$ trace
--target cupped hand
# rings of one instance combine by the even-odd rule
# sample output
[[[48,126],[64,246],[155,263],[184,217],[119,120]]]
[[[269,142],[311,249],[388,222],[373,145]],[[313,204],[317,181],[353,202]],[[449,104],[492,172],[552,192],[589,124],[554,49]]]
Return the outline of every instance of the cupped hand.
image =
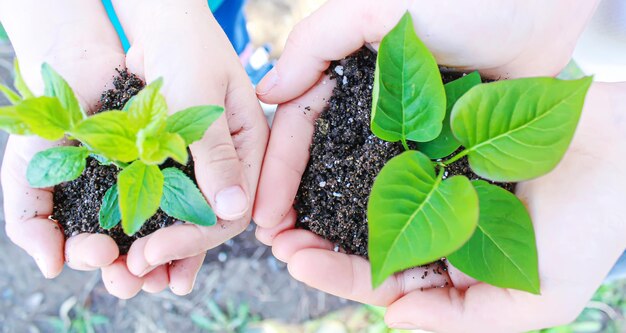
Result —
[[[190,292],[206,251],[241,233],[248,225],[251,219],[251,208],[255,198],[257,183],[269,131],[267,123],[255,94],[254,89],[225,34],[213,17],[205,1],[161,1],[157,4],[148,0],[126,1],[118,0],[114,5],[131,43],[126,62],[127,68],[149,82],[161,77],[165,78],[163,92],[171,112],[194,106],[211,104],[225,106],[225,114],[212,125],[202,139],[190,147],[195,166],[195,175],[200,189],[218,216],[218,223],[210,228],[191,224],[180,224],[159,230],[133,243],[127,257],[128,269],[136,276],[145,276],[157,281],[167,281],[167,270],[156,268],[168,265],[170,289],[175,293],[182,295]]]
[[[319,84],[303,96],[281,106],[275,120],[273,132],[292,137],[283,145],[270,145],[265,164],[283,167],[263,171],[262,178],[283,176],[285,186],[273,188],[274,205],[257,206],[257,211],[264,210],[281,217],[279,223],[269,228],[257,228],[257,239],[273,247],[274,256],[287,263],[293,277],[313,287],[335,295],[365,303],[388,307],[385,321],[389,326],[397,328],[416,328],[439,332],[517,332],[563,324],[574,319],[626,248],[626,208],[622,203],[626,195],[626,175],[622,170],[626,162],[626,134],[626,110],[620,104],[626,94],[626,84],[612,85],[595,83],[590,90],[576,135],[562,162],[549,174],[535,180],[518,184],[517,194],[529,209],[534,225],[538,250],[541,287],[541,296],[514,290],[497,288],[474,280],[450,266],[445,274],[433,274],[437,267],[416,268],[396,274],[375,290],[371,289],[370,266],[368,261],[360,257],[333,251],[333,244],[308,231],[295,229],[296,213],[291,207],[306,161],[315,118],[323,108],[331,86]],[[312,106],[309,116],[297,111],[305,106]],[[268,189],[260,187],[259,197],[268,193]]]

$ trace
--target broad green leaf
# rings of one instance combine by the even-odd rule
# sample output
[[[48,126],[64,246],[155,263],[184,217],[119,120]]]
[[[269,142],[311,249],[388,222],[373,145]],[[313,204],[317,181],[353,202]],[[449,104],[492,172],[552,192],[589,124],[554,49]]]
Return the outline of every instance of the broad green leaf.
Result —
[[[25,82],[22,76],[18,60],[17,61],[17,57],[14,62],[14,76],[15,74],[14,82],[14,86],[19,93],[21,95],[22,99],[34,98],[35,96],[29,88]]]
[[[159,207],[163,191],[164,177],[158,166],[152,165],[149,166],[140,161],[135,161],[128,167],[122,170],[118,176],[119,203],[122,220],[122,225],[124,232],[128,235],[133,235],[141,228],[145,221],[155,214]]]
[[[113,161],[130,162],[138,158],[139,154],[136,144],[136,136],[132,129],[127,113],[120,111],[106,111],[87,118],[77,126],[71,134],[76,138],[88,146],[95,152]]]
[[[208,105],[204,106],[199,106],[191,107],[176,113],[167,118],[167,132],[179,134],[185,141],[187,146],[201,139],[206,131],[214,121],[218,119],[224,112],[224,108],[220,106]]]
[[[144,163],[158,165],[164,163],[167,158],[172,158],[176,161],[182,164],[187,164],[188,160],[187,146],[181,136],[175,133],[163,132],[159,137],[147,136],[146,135],[143,129],[138,133],[138,138],[137,140],[140,158]]]
[[[410,14],[407,12],[395,28],[383,38],[379,48],[377,60],[373,93],[372,118],[371,128],[373,133],[381,139],[392,142],[409,140],[419,142],[426,142],[435,139],[441,131],[446,109],[446,97],[439,69],[435,60],[424,44],[420,41],[415,32]]]
[[[168,168],[163,170],[165,181],[163,196],[161,200],[161,208],[164,212],[173,217],[180,220],[204,226],[213,226],[216,222],[216,216],[204,197],[192,180],[180,170],[176,168]]]
[[[16,105],[17,113],[24,123],[30,128],[31,132],[47,140],[58,140],[64,137],[66,131],[70,130],[70,121],[68,113],[64,111],[62,106],[57,98],[47,97],[28,98]]]
[[[5,131],[10,134],[21,135],[32,135],[29,126],[23,121],[19,115],[15,106],[8,106],[6,107],[0,107],[0,130]]]
[[[513,194],[499,187],[484,181],[478,180],[472,182],[479,196],[480,213],[478,227],[474,234],[466,244],[457,251],[447,257],[452,264],[466,274],[476,279],[501,288],[512,288],[526,291],[536,294],[540,294],[540,285],[538,271],[538,262],[534,231],[530,216],[522,202]]]
[[[432,159],[437,159],[447,157],[458,149],[461,145],[459,141],[453,135],[450,125],[450,115],[453,107],[459,98],[473,87],[481,83],[481,78],[479,72],[473,72],[465,76],[446,84],[445,83],[446,100],[447,100],[446,114],[443,125],[442,131],[436,139],[432,141],[424,143],[418,143],[417,149],[427,155]]]
[[[99,211],[99,223],[102,228],[106,230],[109,230],[116,226],[121,220],[121,214],[119,206],[119,196],[117,184],[114,184],[105,194],[103,198],[101,207]]]
[[[527,78],[483,84],[474,88],[460,98],[454,107],[451,117],[452,131],[463,146],[468,149],[470,166],[478,176],[496,181],[515,182],[531,179],[545,174],[552,170],[562,158],[572,139],[581,113],[587,91],[592,81],[591,76],[580,80],[566,81],[550,78]]]
[[[22,100],[21,97],[10,88],[4,85],[0,84],[0,93],[2,93],[12,105],[14,105],[18,103]]]
[[[0,41],[5,41],[9,40],[8,35],[5,30],[1,23],[0,24]]]
[[[375,287],[381,284],[388,276],[405,269],[429,263],[446,256],[458,249],[470,238],[476,227],[478,219],[478,197],[470,181],[465,176],[456,176],[442,181],[442,173],[436,176],[433,164],[427,156],[417,151],[408,151],[388,161],[375,180],[368,203],[369,253],[372,269],[372,282]]]
[[[49,64],[45,63],[42,66],[42,74],[45,85],[45,96],[54,97],[58,98],[64,109],[69,113],[70,124],[71,129],[87,117],[80,106],[77,98],[69,85]]]
[[[131,122],[137,129],[144,129],[151,135],[158,136],[164,129],[168,111],[166,102],[164,97],[160,94],[160,90],[163,84],[163,79],[159,78],[143,88],[137,95],[132,98],[132,102],[128,106],[128,115]]]
[[[64,182],[75,180],[81,175],[85,168],[86,164],[86,160],[89,155],[88,149],[81,147],[64,146],[62,147],[57,147],[42,151],[34,155],[27,168],[27,179],[30,185],[34,188],[41,188],[54,186]]]

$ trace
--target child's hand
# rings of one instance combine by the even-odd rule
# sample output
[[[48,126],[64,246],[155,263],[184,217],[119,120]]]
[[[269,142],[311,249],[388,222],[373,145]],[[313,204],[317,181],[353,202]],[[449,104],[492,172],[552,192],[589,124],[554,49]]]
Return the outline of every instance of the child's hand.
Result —
[[[217,225],[210,227],[203,227],[192,224],[181,224],[162,229],[135,242],[128,253],[128,268],[135,275],[142,276],[160,265],[169,265],[170,287],[174,293],[183,295],[190,292],[206,251],[241,233],[249,224],[260,170],[269,130],[252,85],[227,38],[213,17],[205,1],[160,1],[157,5],[152,1],[134,1],[118,0],[113,3],[132,45],[128,53],[126,63],[129,70],[150,82],[160,77],[165,78],[163,91],[172,112],[191,106],[212,104],[225,106],[225,114],[210,127],[203,139],[190,147],[195,164],[195,172],[199,187],[219,217]],[[174,271],[185,277],[175,281],[172,277]],[[162,270],[162,279],[167,279],[167,270]]]
[[[556,75],[568,62],[578,37],[599,1],[595,0],[557,1],[513,1],[497,2],[485,0],[417,1],[395,0],[329,0],[321,8],[298,24],[289,37],[283,54],[277,65],[257,87],[257,93],[264,102],[276,104],[284,103],[301,95],[313,86],[328,67],[330,61],[342,59],[367,44],[377,47],[383,36],[393,28],[407,10],[412,14],[418,35],[435,56],[439,64],[462,69],[480,70],[483,75],[496,77],[549,76]],[[256,221],[267,227],[268,221]]]
[[[517,194],[527,206],[532,217],[536,235],[541,283],[541,296],[513,290],[497,288],[471,279],[451,266],[448,279],[437,275],[435,280],[421,279],[423,269],[419,268],[396,274],[375,290],[371,290],[370,267],[368,261],[360,257],[333,252],[333,244],[305,230],[294,229],[296,213],[291,209],[278,225],[268,229],[259,228],[256,233],[259,240],[272,245],[275,256],[286,262],[292,276],[308,285],[339,296],[365,303],[388,307],[385,322],[394,328],[416,328],[439,332],[518,332],[562,324],[575,319],[626,247],[626,208],[623,203],[626,196],[626,173],[622,172],[626,161],[626,124],[623,120],[626,112],[622,105],[626,94],[626,84],[594,84],[589,92],[579,127],[572,143],[563,160],[553,172],[536,180],[519,184]],[[303,157],[289,164],[293,169],[277,169],[283,176],[288,175],[287,184],[293,188],[282,190],[274,199],[286,201],[285,191],[297,190],[297,181],[306,163],[305,157],[313,128],[313,117],[305,120],[296,105],[312,105],[319,112],[326,87],[320,86],[291,104],[282,106],[283,118],[277,118],[277,126],[293,135],[298,130],[286,126],[287,114],[292,114],[292,125],[298,123],[302,135],[289,145],[269,147],[275,151],[271,158],[278,159],[288,156]],[[276,215],[278,205],[257,207]],[[444,286],[446,281],[451,283],[444,288],[420,290],[431,286]],[[262,187],[259,196],[268,193]]]

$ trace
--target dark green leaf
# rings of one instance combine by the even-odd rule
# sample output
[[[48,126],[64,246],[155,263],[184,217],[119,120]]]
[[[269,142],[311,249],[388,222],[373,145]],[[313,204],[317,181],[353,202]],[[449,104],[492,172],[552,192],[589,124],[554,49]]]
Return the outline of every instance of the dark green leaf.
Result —
[[[79,177],[85,169],[86,163],[86,159],[89,154],[88,150],[83,147],[62,146],[49,149],[35,154],[28,166],[27,171],[27,179],[31,187],[38,188],[50,187],[64,182],[71,181]]]
[[[161,199],[163,191],[164,177],[158,166],[152,165],[149,166],[140,161],[135,161],[128,167],[122,170],[118,176],[119,205],[122,218],[122,225],[124,232],[128,235],[133,235],[140,229],[145,222],[157,212]]]
[[[171,115],[167,120],[167,131],[171,133],[178,133],[185,141],[187,146],[201,139],[206,131],[214,121],[218,119],[224,112],[224,108],[220,106],[208,105],[206,106],[201,106],[191,107]]]
[[[2,93],[7,99],[10,103],[14,105],[18,103],[22,100],[20,96],[7,86],[0,84],[0,93]]]
[[[77,99],[73,91],[67,82],[48,64],[45,62],[42,66],[42,74],[45,85],[45,96],[54,97],[58,98],[64,109],[69,113],[70,124],[71,129],[87,117],[81,108]]]
[[[117,184],[115,184],[105,193],[99,213],[99,224],[103,229],[108,230],[116,226],[121,220],[121,214],[119,206],[119,195],[118,191]]]
[[[432,163],[426,155],[416,151],[408,151],[388,161],[375,180],[370,196],[368,206],[369,244],[369,252],[372,269],[372,281],[374,286],[378,286],[389,276],[402,270],[432,262],[446,256],[459,248],[470,238],[476,227],[478,219],[478,197],[470,181],[462,176],[456,176],[442,181],[442,172],[437,177]]]
[[[534,231],[530,216],[521,201],[513,194],[497,186],[479,180],[472,182],[479,196],[480,214],[478,227],[469,241],[456,252],[448,256],[448,260],[457,268],[466,274],[476,279],[501,288],[512,288],[526,291],[536,294],[540,293],[540,285],[538,273],[538,262]]]
[[[23,79],[17,58],[16,58],[14,62],[14,73],[15,77],[14,82],[14,86],[18,92],[19,92],[22,97],[22,99],[26,99],[36,97],[28,87]]]
[[[136,136],[132,129],[132,125],[128,117],[127,113],[120,111],[107,111],[90,117],[79,124],[72,133],[73,136],[88,146],[95,152],[113,161],[130,162],[138,158],[139,154],[136,144]]]
[[[566,81],[550,78],[529,78],[503,81],[485,84],[476,87],[461,97],[454,107],[451,117],[452,131],[463,146],[468,149],[470,167],[481,177],[497,181],[515,182],[531,179],[545,174],[552,170],[562,158],[570,143],[578,123],[587,91],[593,80],[589,77],[580,80]]]
[[[167,158],[171,158],[183,165],[187,164],[188,158],[187,147],[184,140],[178,134],[166,132],[163,133],[157,137],[150,136],[146,137],[144,130],[141,130],[138,135],[138,140],[137,144],[140,152],[140,158],[144,163],[149,164],[159,165],[165,162]]]
[[[435,139],[441,131],[446,108],[446,102],[445,93],[439,69],[435,60],[424,44],[420,41],[415,32],[410,14],[407,12],[395,28],[387,35],[383,39],[380,45],[377,60],[373,94],[372,117],[371,127],[374,134],[384,140],[392,142],[409,140],[420,142],[426,142]]]
[[[454,81],[450,82],[445,85],[446,97],[447,103],[446,116],[443,122],[443,127],[441,133],[435,140],[425,143],[418,143],[417,149],[427,155],[432,159],[437,159],[447,157],[458,149],[461,145],[459,141],[453,135],[450,125],[450,115],[453,107],[459,98],[473,87],[482,83],[479,72],[473,72],[465,76]]]
[[[0,130],[3,130],[10,134],[21,135],[33,135],[29,127],[21,118],[18,114],[16,106],[8,106],[6,107],[0,107]]]
[[[28,98],[17,105],[16,106],[18,115],[26,125],[30,128],[31,132],[47,140],[58,140],[64,137],[66,131],[70,130],[70,122],[69,115],[64,110],[57,98],[45,97]]]
[[[163,170],[165,181],[163,196],[161,202],[161,208],[164,212],[173,217],[180,220],[204,226],[213,226],[216,222],[216,216],[204,197],[192,180],[180,170],[175,168],[168,168]]]
[[[148,131],[150,135],[158,136],[164,129],[168,110],[165,98],[160,94],[160,90],[163,84],[163,79],[159,78],[142,89],[137,95],[132,98],[132,102],[128,106],[128,116],[133,125],[138,129],[143,129]]]

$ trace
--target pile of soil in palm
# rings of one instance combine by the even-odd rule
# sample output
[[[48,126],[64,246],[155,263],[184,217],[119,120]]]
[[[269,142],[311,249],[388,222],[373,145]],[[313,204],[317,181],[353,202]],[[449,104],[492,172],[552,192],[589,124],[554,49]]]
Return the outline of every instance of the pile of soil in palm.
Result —
[[[73,181],[56,185],[54,193],[54,205],[52,218],[56,220],[62,228],[67,238],[82,233],[98,233],[110,235],[118,245],[121,254],[126,254],[134,240],[152,233],[161,228],[171,225],[177,221],[159,209],[157,213],[148,220],[136,234],[129,236],[124,233],[120,224],[109,230],[102,229],[99,224],[99,212],[103,198],[106,192],[117,181],[117,176],[121,170],[112,165],[101,165],[96,159],[89,157],[85,171],[79,178]],[[127,101],[141,90],[144,85],[143,81],[136,76],[125,71],[118,71],[119,75],[113,80],[114,88],[103,93],[101,97],[101,106],[98,112],[104,112],[110,110],[121,110]],[[190,162],[184,166],[170,160],[166,161],[160,168],[175,166],[183,171],[195,181],[192,158]]]
[[[401,143],[390,143],[379,139],[370,131],[370,117],[376,55],[368,49],[362,49],[346,59],[332,64],[330,68],[331,75],[337,82],[327,109],[322,113],[317,121],[312,144],[310,148],[311,157],[302,179],[296,199],[295,208],[298,214],[297,226],[301,228],[307,229],[333,242],[348,253],[367,257],[367,205],[369,194],[375,178],[386,162],[404,151]],[[446,168],[447,176],[464,175],[471,179],[482,179],[472,172],[465,157]],[[443,72],[442,77],[444,82],[450,82],[463,74]],[[508,190],[513,190],[515,184],[497,184]]]

